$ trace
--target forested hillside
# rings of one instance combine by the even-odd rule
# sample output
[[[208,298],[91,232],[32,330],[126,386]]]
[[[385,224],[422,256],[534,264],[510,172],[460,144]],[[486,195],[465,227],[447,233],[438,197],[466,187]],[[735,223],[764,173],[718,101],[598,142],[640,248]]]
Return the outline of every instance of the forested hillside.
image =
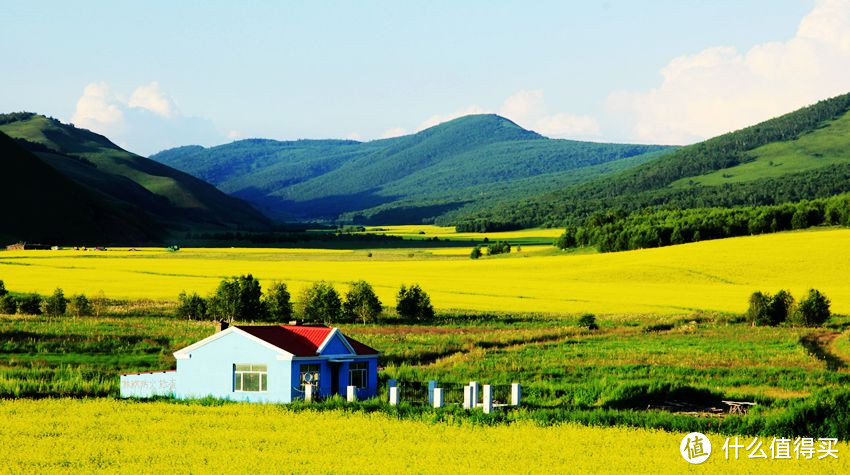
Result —
[[[462,231],[537,226],[584,225],[588,217],[609,211],[620,218],[638,210],[671,209],[771,205],[826,197],[850,191],[850,115],[850,95],[842,95],[756,125],[680,149],[663,157],[625,171],[528,199],[457,217],[454,221]]]
[[[521,198],[533,194],[546,192],[649,161],[668,149],[662,146],[610,144],[548,139],[497,115],[472,115],[447,122],[412,135],[363,143],[339,140],[304,140],[285,142],[266,140],[244,140],[212,148],[192,146],[168,150],[150,157],[213,183],[225,192],[248,200],[271,216],[280,219],[318,219],[387,224],[431,221]]]
[[[221,192],[211,185],[190,175],[149,159],[127,152],[100,135],[33,113],[0,114],[0,131],[15,139],[19,146],[35,156],[53,172],[57,173],[101,203],[109,204],[109,208],[126,210],[139,220],[146,222],[147,236],[194,230],[267,229],[270,224],[268,219],[245,202]],[[29,175],[16,178],[23,185],[40,188],[41,184]],[[107,236],[122,236],[121,230],[116,229]],[[47,199],[54,206],[67,206]],[[7,178],[15,179],[13,175],[4,170]],[[26,229],[20,228],[22,235],[26,235]]]

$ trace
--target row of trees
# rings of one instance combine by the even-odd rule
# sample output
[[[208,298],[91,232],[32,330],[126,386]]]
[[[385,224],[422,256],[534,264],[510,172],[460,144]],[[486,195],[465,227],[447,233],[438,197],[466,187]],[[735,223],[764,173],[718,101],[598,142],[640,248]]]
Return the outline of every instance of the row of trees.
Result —
[[[0,279],[0,314],[17,314],[59,316],[69,315],[77,317],[88,316],[99,314],[101,309],[105,304],[105,300],[101,297],[91,300],[83,294],[77,294],[67,298],[61,288],[57,288],[52,295],[46,297],[33,293],[13,295],[5,288],[4,282]]]
[[[195,293],[189,294],[183,291],[178,298],[177,315],[182,318],[195,319],[209,318],[231,322],[236,319],[243,320],[279,322],[291,320],[296,313],[288,287],[283,282],[275,282],[264,294],[258,280],[249,274],[222,280],[213,294],[206,298]],[[324,323],[349,322],[373,323],[379,320],[383,311],[383,305],[369,282],[361,280],[351,284],[345,295],[341,296],[331,283],[319,281],[304,289],[299,298],[299,316],[306,322]],[[396,310],[399,316],[407,320],[426,321],[433,319],[434,311],[427,293],[415,284],[410,286],[402,285],[396,297]]]
[[[496,255],[511,252],[511,246],[508,242],[500,241],[496,241],[498,242],[488,244],[486,247],[488,255]],[[470,258],[475,259],[480,258],[483,254],[481,245],[476,245],[472,250],[470,254]]]
[[[554,242],[555,246],[563,249],[580,246],[596,246],[603,252],[655,247],[729,237],[751,235],[806,228],[822,225],[837,225],[850,226],[850,193],[827,198],[779,205],[731,208],[697,208],[682,210],[661,210],[638,212],[629,214],[619,211],[596,213],[588,218],[582,226],[568,226],[563,234]]]
[[[821,326],[828,320],[831,314],[829,299],[822,293],[815,289],[810,289],[805,297],[797,303],[789,291],[782,290],[772,295],[758,291],[750,296],[748,309],[746,315],[748,321],[754,326],[774,326],[786,323],[796,326]]]

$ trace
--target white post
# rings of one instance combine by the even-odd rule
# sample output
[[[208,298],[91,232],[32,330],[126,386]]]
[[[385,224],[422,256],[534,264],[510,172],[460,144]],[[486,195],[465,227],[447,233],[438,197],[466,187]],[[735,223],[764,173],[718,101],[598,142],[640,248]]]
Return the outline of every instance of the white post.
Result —
[[[428,404],[433,406],[434,402],[434,391],[437,386],[437,381],[435,380],[432,380],[428,381]]]
[[[347,385],[347,401],[350,402],[355,402],[357,401],[356,386],[349,385],[348,387]]]
[[[483,412],[486,414],[490,414],[492,411],[492,390],[491,385],[483,385]]]
[[[390,405],[395,406],[399,405],[399,388],[396,386],[394,386],[389,388],[389,401]]]
[[[471,401],[471,396],[472,390],[471,386],[467,385],[465,385],[463,389],[464,393],[463,400],[463,408],[466,409],[470,409],[472,408]]]
[[[313,386],[309,384],[304,387],[304,401],[306,402],[310,402],[312,401],[313,393]]]
[[[471,404],[470,408],[475,408],[478,406],[479,396],[479,386],[478,382],[472,381],[469,385],[471,389]]]
[[[512,383],[511,388],[511,406],[520,406],[521,400],[521,387],[520,383]]]
[[[433,395],[433,407],[436,408],[441,408],[443,405],[443,389],[441,388],[434,388]]]

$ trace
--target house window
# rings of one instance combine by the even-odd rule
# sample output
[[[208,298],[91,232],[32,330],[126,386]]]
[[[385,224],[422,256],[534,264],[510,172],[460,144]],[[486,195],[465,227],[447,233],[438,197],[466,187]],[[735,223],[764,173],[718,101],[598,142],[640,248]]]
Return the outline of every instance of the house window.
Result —
[[[305,386],[310,385],[317,389],[319,385],[320,365],[318,364],[300,364],[300,382],[301,388],[303,391]]]
[[[365,389],[368,384],[368,363],[366,362],[349,363],[349,385],[354,386],[359,389]]]
[[[267,365],[263,364],[234,364],[234,391],[245,392],[262,392],[267,391]]]

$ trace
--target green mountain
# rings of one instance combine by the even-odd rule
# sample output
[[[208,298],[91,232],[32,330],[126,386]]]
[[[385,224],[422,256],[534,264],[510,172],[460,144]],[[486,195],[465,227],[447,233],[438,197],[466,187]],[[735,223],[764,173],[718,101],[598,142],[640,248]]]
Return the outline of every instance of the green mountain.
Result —
[[[679,149],[658,159],[627,170],[530,198],[454,217],[453,221],[463,229],[490,229],[555,224],[583,224],[588,217],[599,223],[615,218],[599,216],[606,213],[619,217],[638,210],[672,209],[772,205],[827,197],[850,191],[850,94],[832,98],[756,125]]]
[[[98,210],[96,223],[108,223],[117,229],[99,226],[102,232],[93,236],[112,242],[120,242],[131,236],[133,241],[147,241],[190,230],[265,229],[270,225],[268,219],[243,201],[227,195],[201,180],[152,160],[125,151],[102,136],[40,115],[30,113],[0,114],[0,132],[17,142],[17,147],[8,146],[4,151],[4,161],[29,164],[27,170],[46,168],[73,185],[74,193],[84,191],[89,205]],[[44,237],[39,233],[30,234],[28,226],[13,226],[4,235],[22,239],[62,241],[87,238],[88,234],[73,232],[52,234]],[[53,195],[32,174],[21,169],[21,177],[4,171],[4,178],[42,191],[47,196],[39,201],[44,205],[52,202],[54,207],[68,206],[48,198]],[[134,224],[125,230],[117,215],[130,215]],[[46,223],[47,229],[60,229]]]
[[[301,140],[295,141],[243,140],[212,148],[193,146],[176,148],[155,154],[151,158],[210,182],[226,192],[249,201],[269,215],[279,219],[322,220],[344,219],[360,223],[392,224],[429,221],[558,188],[645,162],[668,150],[662,146],[607,144],[549,139],[496,115],[471,115],[452,120],[412,135],[363,143],[343,140]]]

